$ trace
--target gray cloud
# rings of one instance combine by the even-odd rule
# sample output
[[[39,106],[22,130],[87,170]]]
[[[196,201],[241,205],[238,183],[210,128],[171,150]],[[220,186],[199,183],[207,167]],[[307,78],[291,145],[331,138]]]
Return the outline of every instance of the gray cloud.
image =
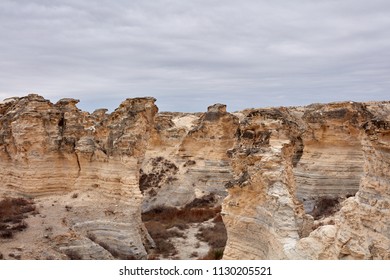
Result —
[[[80,107],[90,111],[96,108],[107,107],[112,110],[125,98],[139,96],[155,96],[160,110],[183,111],[204,111],[209,104],[220,102],[228,104],[231,111],[251,107],[294,105],[342,100],[389,100],[390,78],[390,2],[378,0],[309,1],[305,0],[285,1],[246,0],[242,1],[197,0],[193,1],[166,0],[146,1],[82,1],[24,0],[12,1],[2,0],[0,4],[0,69],[1,73],[0,98],[36,92],[54,101],[63,97],[73,97],[81,99]]]

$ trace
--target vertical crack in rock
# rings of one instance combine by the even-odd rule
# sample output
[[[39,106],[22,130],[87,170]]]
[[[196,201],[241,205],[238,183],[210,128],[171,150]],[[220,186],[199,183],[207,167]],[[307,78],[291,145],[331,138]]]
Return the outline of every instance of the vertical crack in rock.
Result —
[[[301,136],[298,136],[296,139],[294,149],[294,153],[292,161],[293,165],[294,169],[295,168],[301,159],[303,154],[304,148],[303,140],[302,140]]]
[[[80,175],[81,171],[81,166],[78,154],[76,153],[75,153],[77,165],[78,167],[78,177]]]

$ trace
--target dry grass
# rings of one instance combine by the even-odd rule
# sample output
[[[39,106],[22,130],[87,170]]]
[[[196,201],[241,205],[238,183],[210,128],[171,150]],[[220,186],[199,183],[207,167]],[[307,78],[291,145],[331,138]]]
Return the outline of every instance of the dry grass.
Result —
[[[156,248],[150,251],[150,256],[154,259],[158,258],[158,254],[168,258],[178,253],[173,244],[170,242],[170,238],[185,238],[185,235],[180,231],[187,229],[191,223],[201,223],[214,218],[213,222],[215,225],[211,228],[201,228],[200,232],[197,236],[199,239],[209,243],[213,250],[222,252],[226,243],[226,231],[220,215],[221,207],[216,207],[212,208],[208,207],[202,208],[188,208],[188,207],[180,209],[169,207],[161,207],[142,214],[142,218],[147,229],[150,235],[156,243]],[[209,254],[215,257],[219,254]]]
[[[225,227],[223,223],[217,223],[212,227],[202,227],[199,229],[199,233],[197,235],[198,239],[206,242],[213,248],[224,248],[226,244],[227,239],[227,235]]]
[[[338,199],[339,198],[332,198],[324,197],[319,199],[318,200],[314,209],[311,214],[314,218],[315,220],[333,215],[335,213],[340,210],[340,203]]]
[[[211,248],[206,255],[199,259],[202,260],[218,260],[222,259],[223,255],[223,253],[224,249],[219,249]]]
[[[216,204],[217,200],[215,195],[216,194],[212,193],[199,198],[195,198],[193,201],[186,205],[186,208],[209,208]]]
[[[144,223],[150,235],[156,243],[156,247],[154,253],[163,255],[164,257],[168,257],[173,255],[177,253],[177,251],[173,244],[169,242],[169,238],[176,237],[185,238],[185,235],[177,229],[172,229],[168,230],[166,226],[162,223],[157,221],[149,221]]]
[[[221,207],[211,208],[187,208],[179,209],[171,207],[160,207],[155,209],[148,212],[142,214],[142,218],[144,222],[152,221],[156,221],[162,223],[167,229],[176,226],[180,228],[184,225],[190,223],[200,223],[208,220],[214,217],[221,211]]]
[[[201,227],[197,235],[196,235],[198,239],[207,242],[211,248],[206,256],[201,259],[212,259],[216,260],[222,258],[224,249],[226,245],[227,237],[227,233],[220,214],[219,214],[213,219],[214,225],[213,227]]]
[[[36,208],[32,200],[28,200],[24,198],[9,198],[7,197],[0,201],[0,238],[12,238],[14,233],[14,232],[21,231],[27,228],[27,224],[24,220],[27,216],[28,213],[36,212]]]
[[[150,235],[156,243],[156,247],[151,253],[155,256],[152,258],[158,258],[158,254],[166,258],[178,254],[175,246],[168,240],[174,237],[185,238],[185,235],[180,231],[187,229],[189,223],[199,223],[210,219],[216,216],[216,214],[220,212],[220,208],[189,208],[179,209],[171,207],[160,207],[141,215],[147,229]]]

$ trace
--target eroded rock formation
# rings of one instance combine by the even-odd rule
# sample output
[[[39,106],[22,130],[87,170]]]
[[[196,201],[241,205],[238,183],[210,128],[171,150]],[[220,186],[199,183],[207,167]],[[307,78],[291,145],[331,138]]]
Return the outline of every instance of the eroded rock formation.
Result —
[[[205,113],[158,113],[154,98],[141,98],[127,99],[110,115],[103,109],[90,113],[79,110],[75,99],[63,99],[54,104],[38,95],[32,94],[22,98],[10,98],[0,103],[0,197],[26,197],[34,199],[39,214],[28,218],[29,227],[17,240],[0,241],[0,253],[9,252],[18,244],[22,244],[23,258],[86,259],[147,259],[147,249],[155,245],[141,221],[141,213],[162,207],[191,207],[200,201],[216,206],[221,205],[228,238],[224,254],[224,259],[390,259],[390,106],[390,102],[316,104],[304,107],[249,109],[231,114],[226,111],[226,106],[221,104],[211,105]]]
[[[42,240],[42,236],[50,237],[58,250],[49,250],[52,258],[62,258],[61,252],[75,258],[147,258],[144,244],[148,237],[140,218],[142,198],[138,183],[138,174],[150,135],[154,128],[154,117],[157,111],[153,98],[145,98],[129,99],[123,102],[117,110],[108,116],[103,109],[90,114],[79,110],[76,106],[78,99],[63,99],[54,104],[40,96],[32,94],[26,97],[5,101],[0,108],[0,166],[1,195],[14,196],[19,195],[40,198],[42,223],[47,232],[42,234],[43,229],[37,230],[36,240]],[[30,251],[33,258],[41,251],[46,251],[45,246],[41,246]],[[35,217],[32,224],[39,223],[39,217]]]
[[[388,124],[390,113],[390,106],[389,102],[364,104],[351,102],[320,105],[313,105],[302,108],[279,108],[246,111],[240,124],[241,136],[234,149],[230,151],[235,172],[237,179],[230,184],[229,195],[224,201],[223,207],[224,219],[228,233],[228,243],[225,250],[224,258],[231,259],[388,259],[390,250],[389,243],[389,163],[388,159],[390,130]]]

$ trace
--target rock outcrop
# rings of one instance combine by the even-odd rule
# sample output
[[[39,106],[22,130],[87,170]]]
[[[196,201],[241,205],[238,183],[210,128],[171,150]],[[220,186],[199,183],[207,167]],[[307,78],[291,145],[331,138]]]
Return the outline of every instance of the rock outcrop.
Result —
[[[171,207],[177,207],[184,206],[199,198],[211,195],[215,197],[216,202],[220,204],[227,193],[224,185],[232,179],[232,171],[226,151],[234,146],[236,131],[238,127],[238,118],[231,114],[226,112],[226,105],[217,104],[209,107],[207,113],[201,114],[161,113],[156,118],[157,133],[149,145],[141,171],[140,184],[144,197],[143,211],[147,211],[160,206]]]
[[[313,105],[301,108],[284,108],[261,110],[248,110],[240,124],[241,136],[234,149],[228,152],[232,155],[232,161],[237,179],[231,182],[228,197],[224,200],[223,209],[224,219],[228,233],[228,241],[223,258],[233,259],[389,259],[389,186],[389,132],[388,119],[390,115],[390,106],[389,102],[364,104],[351,102],[320,105]]]
[[[103,108],[91,113],[78,110],[76,99],[62,99],[54,104],[35,93],[25,97],[5,99],[0,105],[0,197],[33,197],[39,214],[28,218],[29,229],[20,234],[20,240],[0,240],[0,253],[11,252],[17,243],[23,243],[24,259],[147,259],[147,248],[155,246],[141,220],[141,213],[164,207],[190,207],[203,200],[215,206],[222,205],[222,215],[228,238],[224,254],[224,259],[390,259],[390,102],[313,104],[305,107],[287,107],[245,110],[229,114],[223,104],[214,104],[204,113],[184,113],[158,112],[154,98],[141,98],[127,99],[110,115]]]
[[[150,135],[154,128],[154,117],[157,111],[153,98],[138,98],[125,100],[116,111],[108,116],[103,109],[90,114],[79,110],[76,106],[78,99],[63,99],[54,104],[35,94],[26,97],[5,102],[0,108],[0,170],[1,194],[9,196],[22,195],[41,199],[44,207],[40,210],[44,216],[50,216],[54,212],[62,217],[53,217],[53,221],[62,220],[48,227],[54,230],[53,241],[62,240],[57,244],[61,252],[82,258],[101,258],[105,256],[125,258],[146,258],[146,252],[143,243],[148,238],[140,218],[142,198],[138,183],[140,167]],[[95,256],[94,251],[105,251],[105,255],[99,254]],[[64,199],[73,195],[74,199]],[[47,202],[52,197],[53,203]]]

